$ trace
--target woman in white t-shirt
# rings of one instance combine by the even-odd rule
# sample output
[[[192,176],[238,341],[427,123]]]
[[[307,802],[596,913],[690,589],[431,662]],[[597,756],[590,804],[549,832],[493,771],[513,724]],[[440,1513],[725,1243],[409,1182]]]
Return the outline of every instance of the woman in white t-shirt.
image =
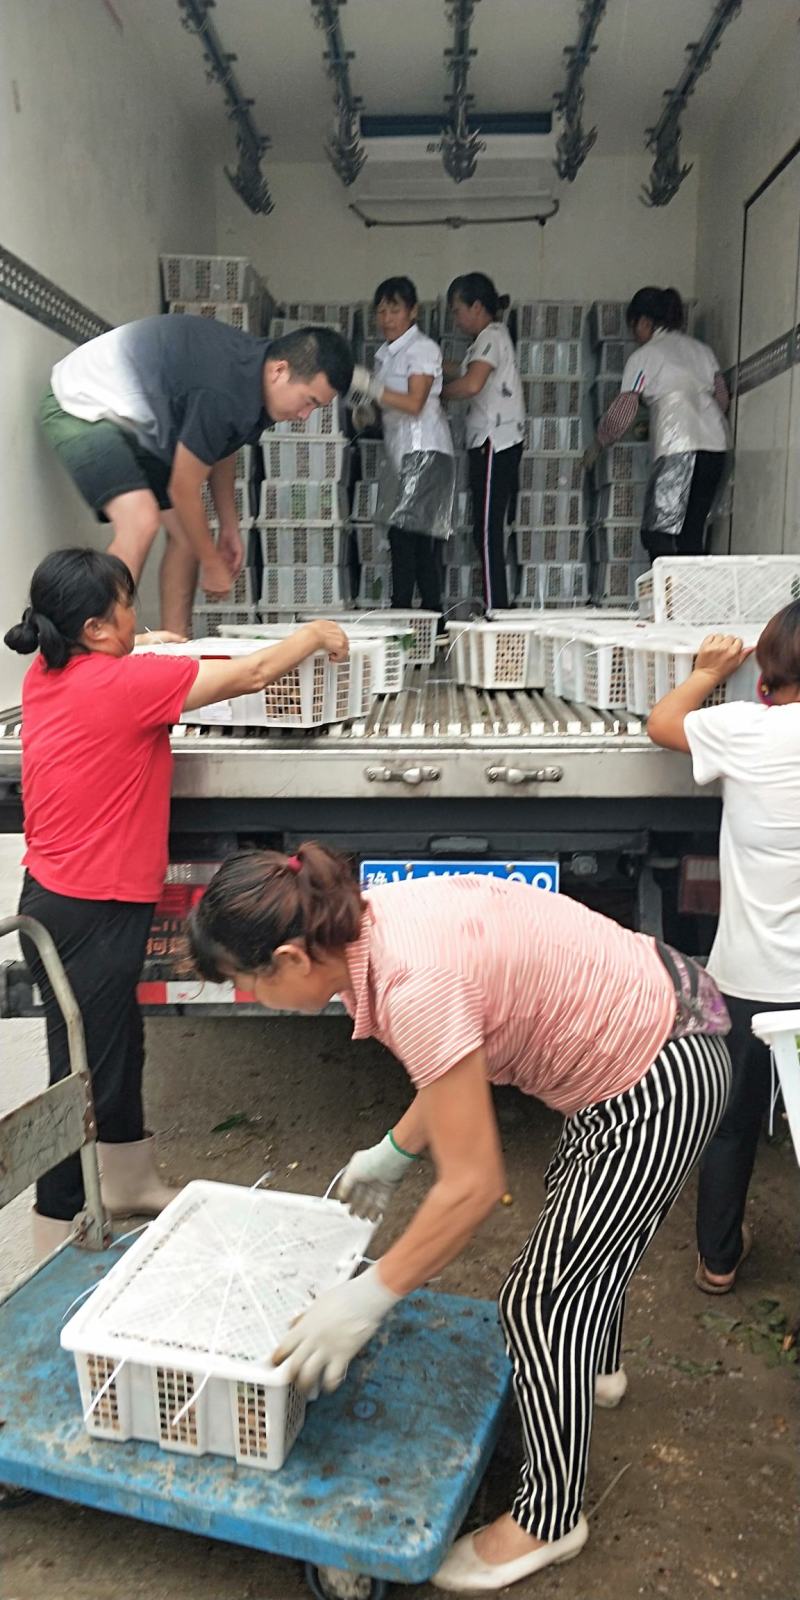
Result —
[[[453,528],[455,469],[451,431],[441,406],[442,362],[440,348],[417,327],[417,291],[411,279],[400,275],[383,281],[376,290],[373,301],[384,342],[378,349],[367,393],[381,408],[385,455],[377,518],[388,526],[392,574],[392,607],[406,609],[412,605],[416,586],[423,609],[442,612],[442,549]]]
[[[706,524],[723,477],[729,435],[724,417],[731,400],[714,351],[683,331],[686,316],[678,290],[646,287],[636,292],[625,313],[628,325],[639,347],[628,359],[623,372],[620,392],[599,422],[596,437],[583,458],[587,467],[593,466],[600,452],[622,437],[634,424],[641,399],[649,407],[653,465],[646,493],[641,538],[650,556],[706,554]]]
[[[509,511],[515,508],[525,417],[522,387],[512,342],[506,327],[496,318],[509,299],[500,297],[488,276],[475,272],[456,277],[448,291],[448,303],[457,329],[474,339],[460,367],[448,372],[443,394],[444,400],[468,399],[467,434],[474,537],[482,565],[485,603],[488,611],[509,606],[505,561],[505,529]]]
[[[769,1103],[771,1080],[768,1048],[750,1032],[754,1013],[800,1007],[800,600],[779,611],[765,627],[756,646],[761,703],[735,702],[705,708],[707,697],[740,666],[747,652],[738,638],[714,634],[704,641],[690,678],[655,705],[647,729],[656,744],[691,753],[696,783],[721,782],[723,806],[719,851],[721,894],[720,917],[707,967],[725,998],[733,1027],[728,1038],[733,1070],[731,1093],[723,1118],[701,1161],[697,1211],[698,1263],[695,1282],[705,1293],[722,1294],[734,1288],[738,1266],[751,1247],[750,1232],[743,1220],[761,1124]]]

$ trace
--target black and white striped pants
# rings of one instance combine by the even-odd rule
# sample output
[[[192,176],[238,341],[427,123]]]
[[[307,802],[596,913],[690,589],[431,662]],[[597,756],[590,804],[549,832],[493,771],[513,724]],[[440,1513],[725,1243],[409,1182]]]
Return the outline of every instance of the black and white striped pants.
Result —
[[[730,1062],[724,1038],[697,1036],[666,1044],[641,1081],[625,1093],[568,1116],[545,1178],[546,1201],[533,1233],[511,1269],[499,1296],[500,1315],[514,1372],[514,1389],[521,1414],[526,1457],[512,1511],[515,1520],[533,1536],[552,1542],[575,1527],[582,1507],[592,1420],[594,1376],[618,1370],[625,1293],[635,1269],[715,1129],[725,1105],[730,1081]]]

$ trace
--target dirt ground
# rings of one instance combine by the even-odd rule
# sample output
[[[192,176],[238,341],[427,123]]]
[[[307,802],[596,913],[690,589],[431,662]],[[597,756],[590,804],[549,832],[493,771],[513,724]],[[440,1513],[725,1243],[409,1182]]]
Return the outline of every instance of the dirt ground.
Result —
[[[710,1301],[692,1287],[694,1188],[690,1183],[655,1242],[630,1290],[625,1340],[630,1390],[620,1409],[595,1418],[587,1494],[589,1512],[612,1485],[591,1525],[591,1540],[578,1560],[515,1587],[518,1600],[631,1600],[642,1595],[691,1600],[717,1594],[749,1600],[799,1600],[798,1547],[792,1520],[796,1483],[796,1414],[800,1369],[779,1354],[782,1320],[800,1317],[797,1259],[797,1172],[790,1146],[762,1143],[750,1210],[756,1243],[734,1296]],[[354,1148],[379,1138],[407,1101],[407,1084],[398,1064],[371,1042],[350,1046],[348,1024],[341,1019],[187,1022],[167,1019],[149,1024],[148,1100],[151,1123],[163,1130],[164,1170],[175,1180],[203,1176],[247,1183],[269,1168],[274,1186],[320,1193]],[[296,1563],[40,1499],[2,1516],[1,1600],[299,1600],[309,1594]],[[538,1212],[543,1170],[559,1128],[556,1116],[508,1090],[496,1099],[514,1204],[496,1211],[479,1236],[443,1277],[441,1289],[492,1298]],[[472,1526],[507,1507],[520,1451],[513,1413],[467,1524]],[[420,1193],[422,1177],[413,1177],[391,1219],[392,1232],[401,1226]],[[436,1593],[426,1585],[412,1592],[422,1600]],[[225,1132],[212,1131],[233,1117],[238,1121]]]

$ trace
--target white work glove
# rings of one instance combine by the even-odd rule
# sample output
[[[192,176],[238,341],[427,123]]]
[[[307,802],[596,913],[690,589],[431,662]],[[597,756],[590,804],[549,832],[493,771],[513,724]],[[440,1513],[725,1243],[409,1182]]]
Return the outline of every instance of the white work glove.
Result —
[[[355,364],[350,389],[346,398],[348,405],[355,410],[371,400],[380,405],[385,386],[382,380],[363,365]]]
[[[305,1392],[314,1391],[320,1384],[326,1392],[333,1392],[344,1380],[350,1360],[369,1339],[400,1297],[382,1283],[377,1263],[359,1276],[325,1291],[291,1327],[272,1356],[272,1364],[277,1367],[286,1362],[286,1376]]]
[[[336,1198],[347,1203],[352,1215],[374,1219],[381,1217],[387,1210],[395,1189],[420,1158],[397,1149],[388,1132],[379,1143],[370,1148],[356,1151],[348,1163],[337,1185]]]

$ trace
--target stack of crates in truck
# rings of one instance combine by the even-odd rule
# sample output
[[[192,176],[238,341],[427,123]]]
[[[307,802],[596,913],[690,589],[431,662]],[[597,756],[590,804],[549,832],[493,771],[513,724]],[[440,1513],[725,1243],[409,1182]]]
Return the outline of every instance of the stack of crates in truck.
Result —
[[[261,335],[269,324],[272,302],[265,284],[246,257],[162,255],[160,259],[163,296],[169,313],[208,317],[253,334]],[[225,604],[208,605],[201,589],[196,594],[193,625],[195,633],[213,633],[227,622],[255,620],[259,583],[258,566],[251,534],[254,506],[255,451],[248,444],[237,451],[234,490],[238,525],[245,552],[244,565]],[[203,489],[203,503],[213,535],[217,533],[220,521],[209,482]]]
[[[282,422],[261,436],[264,476],[260,489],[257,519],[262,567],[261,602],[265,610],[285,611],[300,606],[326,607],[343,605],[350,598],[347,565],[349,522],[347,483],[349,452],[345,431],[345,401],[335,398],[328,406],[316,409],[306,420]]]
[[[588,509],[581,457],[591,431],[588,404],[591,353],[583,304],[573,302],[531,301],[514,305],[518,362],[527,418],[515,520],[519,581],[518,602],[524,606],[559,606],[584,604],[588,593],[587,543]]]
[[[636,579],[649,563],[640,535],[650,460],[647,411],[642,404],[635,425],[624,443],[615,444],[603,452],[594,470],[596,496],[592,534],[592,598],[601,606],[634,603]],[[596,376],[592,389],[595,427],[619,392],[626,363],[637,347],[625,320],[625,302],[597,301],[590,308],[589,327],[596,360]]]

